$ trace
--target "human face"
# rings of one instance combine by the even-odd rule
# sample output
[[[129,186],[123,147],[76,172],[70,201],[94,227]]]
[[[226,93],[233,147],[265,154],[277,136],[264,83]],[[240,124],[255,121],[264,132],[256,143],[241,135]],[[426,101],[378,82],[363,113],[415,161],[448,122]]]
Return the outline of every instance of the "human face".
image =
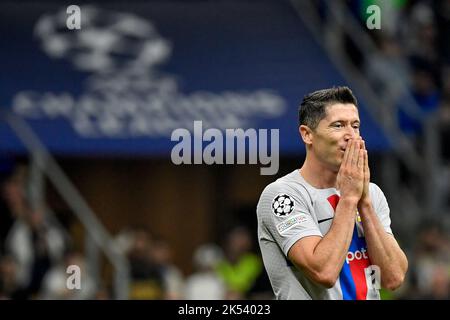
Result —
[[[312,130],[311,137],[311,146],[310,150],[313,152],[315,159],[327,167],[335,171],[339,170],[344,154],[346,148],[349,140],[360,136],[360,121],[358,111],[355,105],[351,104],[346,104],[338,103],[326,107],[326,115],[319,123],[316,129]]]

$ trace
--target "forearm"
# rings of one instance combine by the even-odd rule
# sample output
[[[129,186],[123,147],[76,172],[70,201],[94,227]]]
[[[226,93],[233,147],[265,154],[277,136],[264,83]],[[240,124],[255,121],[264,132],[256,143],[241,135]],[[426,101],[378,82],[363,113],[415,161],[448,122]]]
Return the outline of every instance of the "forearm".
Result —
[[[370,201],[368,200],[359,204],[358,208],[363,226],[369,256],[372,264],[378,266],[380,269],[381,275],[381,283],[383,287],[393,290],[400,286],[403,280],[407,270],[408,264],[406,256],[398,245],[393,236],[389,235],[384,229]]]
[[[314,253],[316,263],[321,267],[323,272],[331,274],[335,278],[337,278],[341,270],[347,254],[351,241],[354,227],[356,210],[357,208],[357,201],[342,198],[337,206],[334,219],[329,231],[328,232],[315,248]]]

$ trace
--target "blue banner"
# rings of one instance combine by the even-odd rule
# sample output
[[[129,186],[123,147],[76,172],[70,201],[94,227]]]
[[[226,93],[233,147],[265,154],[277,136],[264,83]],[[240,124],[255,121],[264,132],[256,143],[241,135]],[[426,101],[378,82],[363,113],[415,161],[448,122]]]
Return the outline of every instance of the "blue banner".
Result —
[[[194,121],[201,120],[204,128],[216,128],[222,130],[229,128],[279,129],[280,154],[296,154],[304,151],[297,129],[297,108],[304,95],[315,90],[346,83],[304,25],[289,2],[279,1],[188,1],[124,2],[79,5],[80,21],[77,29],[76,12],[56,3],[22,4],[0,3],[0,63],[0,106],[11,110],[28,122],[51,152],[57,155],[169,155],[175,143],[169,138],[176,128],[185,128],[192,131]],[[362,133],[370,150],[383,150],[389,147],[388,141],[365,110],[364,102],[360,101],[360,115],[362,123]],[[22,153],[26,150],[5,123],[0,123],[0,152]]]

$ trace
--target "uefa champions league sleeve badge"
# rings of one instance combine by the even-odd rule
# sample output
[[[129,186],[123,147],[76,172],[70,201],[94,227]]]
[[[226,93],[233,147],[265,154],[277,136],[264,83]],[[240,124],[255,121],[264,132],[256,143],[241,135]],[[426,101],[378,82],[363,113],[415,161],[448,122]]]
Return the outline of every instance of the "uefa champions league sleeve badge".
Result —
[[[285,194],[281,194],[276,196],[272,202],[272,212],[278,217],[283,217],[287,216],[293,212],[295,204],[294,200],[289,195]]]

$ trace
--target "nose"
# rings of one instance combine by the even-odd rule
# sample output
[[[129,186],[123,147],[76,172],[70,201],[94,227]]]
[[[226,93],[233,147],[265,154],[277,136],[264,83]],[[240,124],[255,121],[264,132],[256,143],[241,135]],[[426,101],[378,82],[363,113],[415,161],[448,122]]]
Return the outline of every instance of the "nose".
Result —
[[[359,133],[357,129],[356,131],[352,126],[348,126],[346,129],[346,131],[344,137],[345,141],[347,141],[351,139],[355,139],[355,138],[359,137]]]

